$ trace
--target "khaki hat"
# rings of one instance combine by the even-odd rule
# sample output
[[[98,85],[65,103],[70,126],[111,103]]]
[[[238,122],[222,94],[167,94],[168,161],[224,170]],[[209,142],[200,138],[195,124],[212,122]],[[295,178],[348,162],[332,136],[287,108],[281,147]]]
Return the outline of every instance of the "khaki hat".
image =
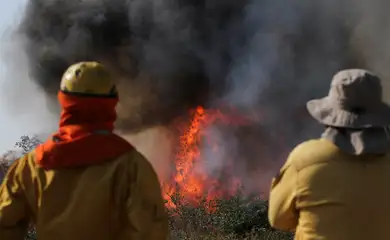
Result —
[[[307,104],[307,108],[312,117],[321,123],[328,126],[346,128],[354,128],[358,129],[376,127],[390,126],[390,106],[383,101],[382,92],[383,88],[382,80],[377,76],[367,70],[359,69],[348,69],[338,72],[333,78],[328,96],[321,99],[310,100]]]

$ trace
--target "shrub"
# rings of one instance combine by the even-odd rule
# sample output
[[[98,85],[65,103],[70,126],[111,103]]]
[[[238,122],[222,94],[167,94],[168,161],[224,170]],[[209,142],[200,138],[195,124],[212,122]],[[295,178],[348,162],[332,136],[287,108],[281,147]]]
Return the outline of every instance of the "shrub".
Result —
[[[224,199],[208,202],[201,200],[199,205],[195,207],[188,204],[182,204],[182,198],[179,196],[174,196],[174,201],[177,207],[173,209],[168,209],[169,217],[169,221],[173,239],[186,239],[190,240],[201,239],[264,239],[278,239],[282,240],[293,239],[293,234],[273,230],[270,226],[267,218],[268,202],[260,199],[254,196],[250,197],[244,197],[240,193],[228,199]]]

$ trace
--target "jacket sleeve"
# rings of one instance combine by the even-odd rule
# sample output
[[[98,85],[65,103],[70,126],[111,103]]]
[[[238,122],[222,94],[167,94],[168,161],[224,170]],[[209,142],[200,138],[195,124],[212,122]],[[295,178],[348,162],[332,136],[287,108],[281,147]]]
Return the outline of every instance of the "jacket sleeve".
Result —
[[[299,214],[295,207],[296,196],[295,195],[296,191],[297,177],[297,170],[290,163],[292,159],[288,159],[284,166],[281,169],[278,175],[272,179],[271,190],[269,200],[269,208],[268,213],[269,221],[272,227],[282,230],[287,231],[293,231],[297,227]]]
[[[169,232],[168,229],[168,219],[165,207],[165,202],[163,198],[159,180],[157,175],[151,164],[138,152],[134,158],[137,158],[136,165],[134,170],[135,174],[131,188],[131,192],[129,199],[127,200],[128,218],[130,225],[129,231],[133,232],[129,239],[140,240],[167,240]]]
[[[23,240],[27,233],[27,231],[29,220],[27,213],[27,206],[23,189],[21,175],[22,167],[20,163],[25,158],[23,158],[14,162],[9,169],[0,187],[0,240]]]

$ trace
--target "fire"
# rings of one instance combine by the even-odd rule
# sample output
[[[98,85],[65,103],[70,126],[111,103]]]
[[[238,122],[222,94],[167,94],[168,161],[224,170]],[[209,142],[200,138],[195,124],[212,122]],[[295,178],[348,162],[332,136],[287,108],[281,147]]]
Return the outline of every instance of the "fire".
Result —
[[[219,189],[219,184],[218,179],[214,177],[204,169],[204,163],[205,159],[202,156],[200,146],[203,141],[207,139],[207,143],[213,152],[219,151],[218,144],[213,143],[212,137],[208,135],[208,128],[217,122],[221,122],[227,124],[231,121],[239,122],[239,119],[228,118],[218,110],[207,110],[200,106],[192,112],[192,117],[190,123],[181,134],[179,144],[179,148],[175,158],[175,174],[170,182],[163,185],[163,191],[165,195],[166,205],[169,209],[176,207],[175,201],[173,197],[176,193],[183,202],[179,204],[189,204],[195,206],[199,204],[201,199],[205,199],[212,211],[212,200],[221,198],[225,195],[233,195],[238,189],[234,186],[239,186],[239,181],[233,178],[233,182],[231,183],[231,187],[228,191]]]

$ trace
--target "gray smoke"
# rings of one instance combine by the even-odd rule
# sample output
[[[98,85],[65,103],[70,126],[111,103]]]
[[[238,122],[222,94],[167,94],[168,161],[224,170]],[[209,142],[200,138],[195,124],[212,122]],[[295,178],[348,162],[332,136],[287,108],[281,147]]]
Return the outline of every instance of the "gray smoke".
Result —
[[[220,143],[224,153],[214,154],[206,145],[203,152],[210,161],[206,166],[210,171],[221,173],[228,158],[236,165],[234,173],[239,175],[250,191],[267,187],[259,186],[259,182],[268,182],[289,150],[296,144],[306,138],[319,136],[319,126],[309,118],[305,110],[305,101],[326,95],[332,74],[344,68],[367,68],[384,77],[389,76],[389,18],[386,1],[340,0],[317,1],[301,0],[205,0],[201,1],[189,0],[178,1],[165,0],[30,0],[18,33],[28,56],[29,70],[32,78],[50,96],[55,96],[62,73],[72,63],[82,60],[99,60],[106,64],[117,74],[121,100],[119,126],[122,130],[137,131],[156,125],[168,125],[172,120],[198,105],[217,109],[222,104],[239,109],[240,114],[251,117],[252,123],[246,126],[213,127],[210,131]]]

